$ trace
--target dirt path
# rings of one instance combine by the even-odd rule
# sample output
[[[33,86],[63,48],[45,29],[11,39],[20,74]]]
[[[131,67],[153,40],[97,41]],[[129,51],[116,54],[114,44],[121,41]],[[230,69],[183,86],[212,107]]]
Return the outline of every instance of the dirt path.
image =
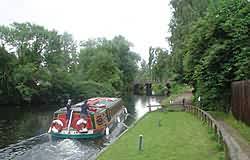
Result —
[[[192,100],[192,91],[187,91],[177,97],[173,100],[173,104],[182,104],[183,103],[183,99],[185,99],[185,103],[187,104],[191,104]]]
[[[191,105],[192,103],[192,94],[191,90],[189,91],[187,91],[183,93],[172,99],[172,103],[171,101],[169,107],[168,105],[168,110],[171,111],[184,111],[183,103],[183,99],[185,101],[184,103],[187,104]]]

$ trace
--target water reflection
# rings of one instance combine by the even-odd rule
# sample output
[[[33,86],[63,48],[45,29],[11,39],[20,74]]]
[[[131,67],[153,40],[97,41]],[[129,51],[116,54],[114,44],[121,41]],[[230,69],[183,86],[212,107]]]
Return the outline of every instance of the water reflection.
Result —
[[[158,105],[159,103],[162,99],[162,97],[150,96],[151,97],[145,96],[135,96],[135,106],[134,104],[135,111],[134,115],[135,119],[139,119],[149,111],[149,108],[146,106],[153,105]],[[158,109],[154,107],[154,108],[151,109],[152,111]]]
[[[6,147],[7,145],[20,142],[25,139],[39,135],[43,134],[43,133],[47,132],[47,130],[53,115],[53,111],[57,108],[54,106],[47,106],[45,107],[29,109],[23,109],[11,107],[1,107],[0,110],[0,137],[1,135],[0,144],[0,148]]]
[[[153,105],[159,105],[159,102],[165,97],[161,96],[145,96],[133,95],[129,95],[131,96],[123,97],[125,105],[127,108],[130,115],[128,119],[127,119],[125,123],[129,126],[130,125],[136,120],[140,119],[143,116],[149,111],[149,108],[146,106]],[[152,108],[152,111],[156,110],[158,108]]]
[[[99,139],[93,140],[81,140],[61,139],[57,140],[51,139],[50,135],[46,133],[49,125],[52,118],[53,112],[58,108],[54,106],[45,108],[33,110],[24,110],[13,108],[6,110],[1,110],[0,115],[1,118],[0,123],[0,137],[1,135],[0,144],[0,159],[6,159],[31,160],[35,159],[42,160],[52,159],[56,160],[63,159],[73,160],[78,159],[88,159],[92,158],[103,148],[107,145],[118,136],[126,129],[122,123],[119,123],[111,133],[111,135]],[[126,125],[130,125],[132,123],[136,120],[142,117],[148,110],[148,106],[149,104],[153,105],[158,103],[163,97],[156,97],[138,96],[130,95],[123,97],[124,103],[128,110],[130,114],[129,118],[125,121]]]

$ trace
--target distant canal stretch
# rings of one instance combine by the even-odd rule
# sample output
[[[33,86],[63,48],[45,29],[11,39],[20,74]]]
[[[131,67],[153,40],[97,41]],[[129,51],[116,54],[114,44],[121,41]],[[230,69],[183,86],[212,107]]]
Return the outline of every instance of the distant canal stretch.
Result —
[[[83,140],[61,139],[53,140],[47,132],[47,131],[53,116],[53,112],[63,106],[50,106],[34,107],[31,109],[23,109],[12,107],[2,106],[0,109],[0,160],[16,159],[21,160],[46,160],[50,159],[57,160],[65,159],[70,160],[86,160],[92,158],[113,139],[125,130],[124,124],[120,124],[113,130],[109,136],[105,136],[102,138],[94,140]],[[131,125],[136,120],[142,117],[149,109],[145,106],[158,104],[163,97],[145,96],[140,96],[132,95],[130,96],[123,97],[124,104],[127,108],[130,114],[124,123],[127,125]]]

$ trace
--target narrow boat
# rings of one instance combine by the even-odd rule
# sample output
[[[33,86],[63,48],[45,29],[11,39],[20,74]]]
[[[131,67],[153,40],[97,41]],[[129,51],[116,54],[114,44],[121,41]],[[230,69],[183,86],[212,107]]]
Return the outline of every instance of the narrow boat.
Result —
[[[53,120],[50,127],[48,132],[54,137],[61,138],[81,138],[85,139],[94,138],[100,137],[106,134],[109,134],[109,131],[115,123],[119,123],[122,117],[127,114],[127,110],[122,103],[122,99],[120,98],[96,97],[98,98],[92,98],[87,100],[87,102],[84,101],[71,106],[70,116],[71,117],[67,118],[67,111],[66,107],[57,110],[54,114]],[[81,106],[87,103],[88,109],[87,115],[83,116],[81,114]]]

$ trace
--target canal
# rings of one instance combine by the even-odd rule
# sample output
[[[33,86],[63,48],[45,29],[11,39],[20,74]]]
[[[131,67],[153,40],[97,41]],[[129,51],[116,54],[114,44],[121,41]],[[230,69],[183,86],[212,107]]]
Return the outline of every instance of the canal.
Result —
[[[128,126],[132,124],[135,121],[141,118],[144,114],[148,112],[148,108],[146,106],[150,104],[152,105],[159,104],[163,97],[145,96],[130,95],[123,97],[124,104],[127,108],[129,115],[122,125],[122,123],[117,125],[110,135],[102,137],[103,138],[92,140],[83,140],[61,139],[52,139],[50,135],[46,133],[52,119],[53,112],[63,106],[46,106],[32,107],[32,109],[23,109],[19,107],[0,107],[0,159],[3,160],[15,159],[20,160],[46,160],[50,159],[59,160],[63,159],[72,160],[86,160],[94,157],[111,141],[122,133],[126,129],[124,123]]]

